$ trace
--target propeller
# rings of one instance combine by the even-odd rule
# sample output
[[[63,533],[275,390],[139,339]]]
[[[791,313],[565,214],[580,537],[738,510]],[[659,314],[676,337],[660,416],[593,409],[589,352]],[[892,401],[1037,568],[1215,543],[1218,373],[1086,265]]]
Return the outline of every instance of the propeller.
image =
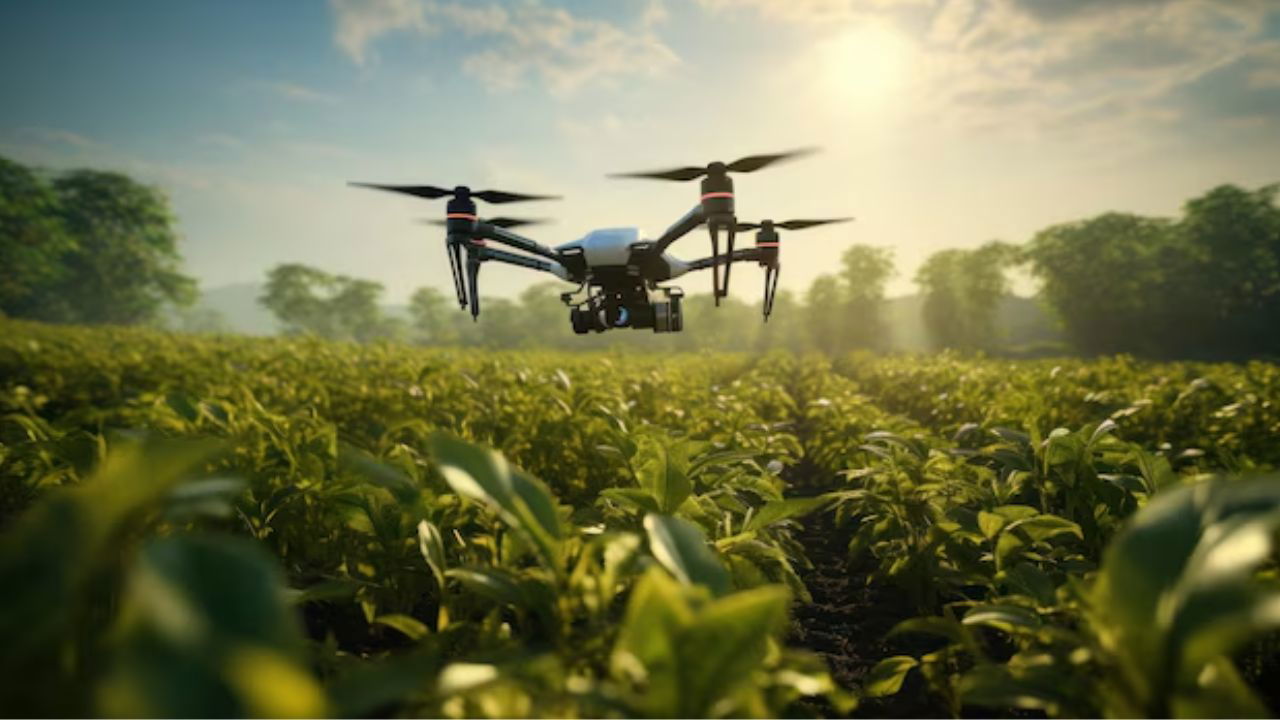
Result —
[[[352,186],[396,192],[426,199],[435,199],[448,196],[459,198],[470,198],[496,204],[525,201],[560,199],[560,196],[540,195],[533,195],[494,190],[473,191],[466,186],[460,186],[450,189],[427,185],[398,185],[352,182]]]
[[[708,175],[722,175],[727,172],[748,173],[764,168],[770,165],[816,152],[816,148],[804,148],[781,153],[746,156],[728,164],[718,161],[711,162],[704,167],[690,166],[662,170],[612,174],[608,177],[619,178],[637,178],[667,180],[684,182]]]
[[[479,221],[492,225],[506,229],[534,225],[548,224],[550,221],[546,219],[529,219],[502,217],[494,218],[481,218]],[[447,225],[447,221],[438,219],[421,219],[420,223],[442,226]]]
[[[855,218],[834,218],[832,219],[800,219],[777,222],[766,220],[758,223],[742,222],[736,223],[735,228],[739,230],[751,230],[769,226],[777,229],[790,230],[799,230],[824,225],[851,221]]]

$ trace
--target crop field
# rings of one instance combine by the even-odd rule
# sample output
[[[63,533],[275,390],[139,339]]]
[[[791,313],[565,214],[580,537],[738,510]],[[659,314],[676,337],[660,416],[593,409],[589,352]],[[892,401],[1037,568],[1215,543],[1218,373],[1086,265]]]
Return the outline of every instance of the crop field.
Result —
[[[594,717],[815,716],[1263,716],[1280,712],[1280,589],[1276,545],[1280,506],[1280,365],[1153,363],[1126,358],[1014,360],[958,356],[637,355],[492,352],[169,334],[139,329],[58,327],[0,319],[0,707],[5,715]]]

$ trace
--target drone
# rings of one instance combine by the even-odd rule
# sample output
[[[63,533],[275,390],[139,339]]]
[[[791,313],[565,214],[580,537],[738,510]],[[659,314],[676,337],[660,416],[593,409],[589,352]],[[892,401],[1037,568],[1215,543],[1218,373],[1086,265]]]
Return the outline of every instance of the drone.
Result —
[[[597,229],[578,239],[552,248],[513,232],[514,228],[537,224],[541,221],[504,217],[480,217],[476,201],[494,204],[561,199],[556,196],[473,189],[460,185],[451,189],[427,185],[396,185],[352,182],[355,186],[400,193],[426,199],[449,198],[444,219],[429,221],[445,228],[445,245],[459,308],[469,309],[474,320],[480,315],[479,272],[484,263],[494,261],[545,272],[579,286],[577,290],[561,294],[561,299],[570,309],[570,323],[577,334],[627,328],[677,333],[683,329],[681,288],[662,284],[696,270],[712,269],[714,305],[728,295],[730,270],[735,262],[754,262],[764,269],[763,317],[766,323],[772,312],[780,268],[780,230],[790,231],[847,221],[851,218],[742,222],[736,217],[734,186],[730,173],[750,173],[813,151],[796,150],[782,153],[747,156],[730,163],[715,161],[706,165],[609,175],[614,178],[639,178],[685,182],[701,178],[699,202],[655,239],[643,238],[638,227]],[[666,251],[676,241],[705,224],[711,241],[711,256],[690,261],[680,260]],[[754,247],[734,249],[737,232],[756,230]],[[491,242],[522,251],[518,253],[490,246]]]

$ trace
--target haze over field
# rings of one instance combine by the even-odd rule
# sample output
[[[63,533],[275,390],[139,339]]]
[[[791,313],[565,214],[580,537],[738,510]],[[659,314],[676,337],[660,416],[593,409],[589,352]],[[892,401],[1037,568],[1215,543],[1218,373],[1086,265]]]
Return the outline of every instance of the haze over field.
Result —
[[[439,240],[412,221],[442,212],[440,205],[345,187],[348,180],[473,184],[566,195],[562,203],[522,207],[520,213],[557,219],[533,236],[558,244],[595,227],[632,224],[657,232],[696,201],[694,186],[602,179],[605,174],[816,145],[823,154],[741,179],[738,188],[743,217],[856,215],[859,222],[798,235],[785,251],[782,287],[802,292],[855,242],[894,248],[898,271],[888,294],[911,293],[914,270],[933,251],[1002,239],[1019,243],[1047,224],[1113,210],[1172,216],[1183,201],[1225,181],[1251,187],[1275,181],[1280,163],[1280,5],[1264,1],[816,0],[451,3],[422,0],[180,4],[157,2],[8,2],[0,13],[0,155],[50,168],[116,168],[162,187],[175,202],[187,268],[206,287],[260,280],[278,262],[300,262],[386,284],[386,302],[401,303],[418,286],[451,287]],[[542,277],[498,266],[486,271],[485,295],[512,297]],[[706,254],[706,240],[695,236],[674,247],[684,257]],[[755,301],[755,277],[735,284],[734,293]],[[710,281],[697,276],[683,285],[704,293]]]

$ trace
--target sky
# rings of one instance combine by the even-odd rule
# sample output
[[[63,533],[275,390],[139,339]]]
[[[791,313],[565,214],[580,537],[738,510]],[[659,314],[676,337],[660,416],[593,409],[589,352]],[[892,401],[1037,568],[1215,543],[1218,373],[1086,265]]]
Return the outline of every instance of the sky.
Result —
[[[596,228],[635,225],[655,236],[697,202],[698,184],[606,179],[605,174],[695,164],[804,147],[822,151],[736,180],[738,214],[742,220],[853,216],[857,221],[786,235],[781,286],[801,292],[819,275],[836,270],[843,250],[856,243],[891,248],[898,268],[889,294],[911,293],[915,270],[933,251],[999,240],[1022,243],[1047,226],[1113,210],[1172,217],[1184,201],[1224,182],[1253,187],[1280,181],[1280,0],[538,0],[321,0],[200,2],[165,0],[0,1],[0,155],[54,171],[80,167],[121,170],[166,192],[176,213],[187,270],[207,288],[261,280],[275,263],[296,262],[385,284],[387,303],[401,303],[420,285],[452,292],[440,231],[417,221],[444,215],[443,203],[348,187],[347,181],[459,185],[565,196],[562,201],[498,206],[501,214],[552,219],[527,233],[552,246]],[[551,276],[487,264],[482,294],[509,297]],[[710,242],[698,232],[675,244],[671,252],[687,259],[708,254]],[[760,290],[754,267],[734,273],[734,294],[753,301]],[[678,281],[689,293],[710,291],[709,272]]]

